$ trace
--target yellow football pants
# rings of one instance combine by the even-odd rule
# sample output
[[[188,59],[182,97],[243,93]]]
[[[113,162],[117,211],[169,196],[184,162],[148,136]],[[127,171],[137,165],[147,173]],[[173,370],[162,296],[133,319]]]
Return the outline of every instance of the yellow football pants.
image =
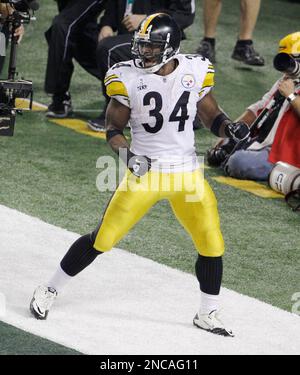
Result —
[[[164,173],[151,171],[141,178],[137,178],[128,171],[121,183],[113,195],[104,214],[101,224],[95,239],[94,248],[102,252],[108,251],[118,243],[128,232],[147,212],[152,206],[160,200],[164,199],[168,200],[177,219],[191,236],[197,250],[202,256],[216,257],[221,256],[224,252],[224,243],[220,228],[220,224],[216,199],[214,194],[208,183],[204,178],[200,170],[191,172],[173,173]]]

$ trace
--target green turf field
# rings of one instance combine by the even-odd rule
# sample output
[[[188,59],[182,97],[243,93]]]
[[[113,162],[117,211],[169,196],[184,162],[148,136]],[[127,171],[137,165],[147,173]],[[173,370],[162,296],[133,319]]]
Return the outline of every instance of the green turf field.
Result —
[[[18,117],[14,138],[0,138],[1,195],[0,203],[41,219],[49,223],[83,234],[95,227],[111,193],[99,193],[96,188],[96,177],[99,172],[96,168],[96,161],[99,156],[112,153],[103,141],[79,134],[48,122],[42,113],[25,113],[23,117]],[[222,225],[227,251],[225,257],[224,286],[289,311],[291,310],[291,295],[300,291],[299,216],[288,209],[282,199],[264,199],[213,181],[211,177],[221,174],[218,170],[206,170],[206,175],[218,198]],[[218,28],[215,95],[223,109],[233,118],[237,116],[250,104],[261,96],[280,75],[272,68],[272,59],[277,50],[277,43],[280,38],[299,29],[300,5],[278,0],[264,0],[255,34],[255,47],[266,58],[267,64],[264,68],[249,69],[239,66],[230,59],[238,30],[239,0],[225,0]],[[196,254],[191,241],[173,217],[168,203],[159,203],[151,211],[118,246],[154,260],[193,273]],[[43,91],[43,84],[46,60],[46,44],[43,35],[56,11],[54,0],[45,0],[37,14],[37,21],[26,28],[27,32],[18,55],[18,69],[21,76],[34,81],[35,100],[48,104],[50,100]],[[74,353],[67,349],[0,323],[0,354],[43,353]],[[82,119],[89,114],[82,110],[101,109],[102,102],[99,83],[77,66],[71,88],[74,107],[81,110],[78,114]],[[197,1],[196,20],[187,32],[187,40],[182,43],[182,52],[194,52],[202,35],[202,17],[201,1]],[[203,154],[215,138],[204,129],[196,132],[198,151]]]

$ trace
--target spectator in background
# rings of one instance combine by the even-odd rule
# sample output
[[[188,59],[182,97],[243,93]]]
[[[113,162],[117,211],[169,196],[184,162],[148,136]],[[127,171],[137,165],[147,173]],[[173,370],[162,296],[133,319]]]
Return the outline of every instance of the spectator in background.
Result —
[[[295,74],[287,73],[275,83],[271,89],[258,101],[249,107],[236,121],[242,121],[250,126],[261,112],[266,108],[271,108],[269,114],[262,123],[253,141],[247,149],[243,149],[237,150],[230,155],[226,163],[223,167],[229,176],[241,179],[261,180],[266,181],[275,163],[282,161],[300,169],[300,32],[296,32],[288,35],[279,42],[279,53],[288,55],[296,61],[298,66],[298,70]],[[208,163],[216,165],[216,156],[222,155],[219,150],[222,148],[220,145],[208,152]],[[225,151],[229,143],[222,145]]]
[[[255,50],[253,46],[252,36],[260,9],[261,0],[240,0],[240,27],[237,41],[231,57],[236,60],[252,66],[264,66],[264,58],[259,55]],[[216,63],[215,52],[216,29],[222,6],[222,0],[204,0],[204,9],[203,13],[204,19],[204,37],[201,41],[199,46],[196,52],[208,58],[212,63]]]
[[[195,11],[194,4],[195,0],[151,0],[147,1],[141,0],[110,0],[107,6],[104,14],[100,22],[100,27],[99,42],[97,50],[97,59],[100,77],[102,81],[102,90],[105,97],[105,103],[104,108],[99,117],[88,121],[88,126],[95,131],[105,131],[105,115],[106,109],[109,99],[105,92],[104,79],[105,75],[108,69],[116,63],[132,59],[131,52],[131,42],[133,33],[138,27],[142,20],[148,15],[159,12],[167,13],[173,17],[182,31],[193,23]]]
[[[59,14],[54,18],[51,26],[45,34],[48,44],[48,57],[45,82],[45,91],[52,95],[52,102],[49,106],[45,116],[51,117],[64,118],[68,116],[72,111],[71,97],[69,91],[70,84],[74,68],[73,62],[73,58],[89,73],[99,79],[101,78],[98,72],[96,58],[96,51],[99,28],[98,29],[97,19],[104,7],[106,0],[57,0]]]

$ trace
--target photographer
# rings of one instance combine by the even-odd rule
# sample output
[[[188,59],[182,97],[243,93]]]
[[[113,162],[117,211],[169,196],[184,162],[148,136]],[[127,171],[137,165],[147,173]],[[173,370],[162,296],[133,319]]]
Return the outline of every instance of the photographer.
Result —
[[[241,148],[235,144],[223,140],[215,147],[208,152],[208,163],[215,166],[221,164],[227,174],[234,178],[266,181],[275,163],[281,161],[300,168],[300,47],[300,31],[288,35],[279,42],[279,54],[274,57],[274,67],[285,73],[261,99],[251,106],[237,119],[251,125],[251,137]]]

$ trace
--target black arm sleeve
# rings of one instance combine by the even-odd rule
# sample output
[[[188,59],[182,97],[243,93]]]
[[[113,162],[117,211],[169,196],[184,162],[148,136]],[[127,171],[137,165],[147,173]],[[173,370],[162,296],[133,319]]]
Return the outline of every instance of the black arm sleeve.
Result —
[[[104,13],[100,20],[99,27],[100,25],[100,29],[104,26],[109,26],[114,30],[112,31],[116,31],[118,27],[118,1],[114,0],[109,0],[106,4],[106,8]]]
[[[195,15],[194,0],[170,0],[168,9],[165,9],[165,12],[172,16],[175,20],[179,26],[181,30],[185,29],[193,23]]]

